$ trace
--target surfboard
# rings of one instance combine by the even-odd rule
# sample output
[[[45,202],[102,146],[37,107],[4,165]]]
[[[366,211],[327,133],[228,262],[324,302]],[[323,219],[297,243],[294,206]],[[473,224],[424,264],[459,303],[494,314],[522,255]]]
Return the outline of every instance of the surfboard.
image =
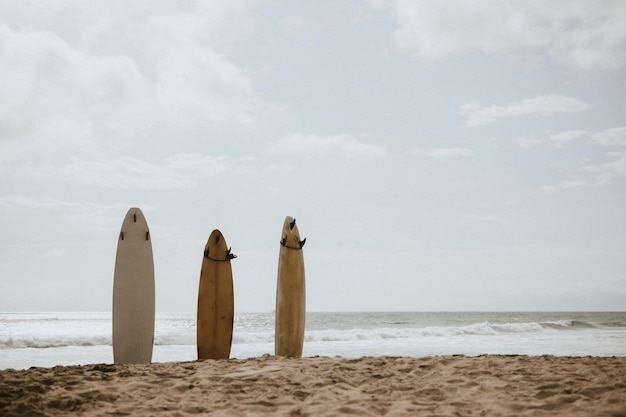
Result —
[[[306,240],[301,240],[295,218],[287,216],[284,222],[281,236],[278,267],[275,328],[275,352],[277,356],[301,357],[303,349],[305,321],[305,297],[306,299],[304,260],[302,249]]]
[[[135,363],[150,363],[152,358],[154,335],[155,311],[155,286],[153,256],[150,232],[145,218],[140,208],[130,208],[125,216],[118,239],[114,276],[112,315],[112,339],[114,360],[114,364]]]
[[[226,243],[225,239],[220,231],[216,229],[210,235],[205,247],[200,276],[197,312],[197,347],[198,359],[229,359],[232,342],[234,316],[234,298],[231,260],[236,257]]]

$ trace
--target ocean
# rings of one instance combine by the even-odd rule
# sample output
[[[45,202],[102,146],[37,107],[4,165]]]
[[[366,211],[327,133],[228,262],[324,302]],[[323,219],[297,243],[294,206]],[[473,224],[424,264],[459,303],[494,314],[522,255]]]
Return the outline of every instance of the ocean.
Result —
[[[503,354],[576,356],[626,356],[626,312],[356,312],[352,313],[308,312],[305,335],[304,356],[339,356],[351,358],[365,356],[410,356]],[[103,363],[112,363],[111,330],[111,312],[57,312],[53,313],[0,313],[0,369]],[[154,362],[189,361],[196,359],[195,337],[195,313],[156,313]],[[231,358],[250,358],[274,353],[274,313],[241,313],[236,314]]]

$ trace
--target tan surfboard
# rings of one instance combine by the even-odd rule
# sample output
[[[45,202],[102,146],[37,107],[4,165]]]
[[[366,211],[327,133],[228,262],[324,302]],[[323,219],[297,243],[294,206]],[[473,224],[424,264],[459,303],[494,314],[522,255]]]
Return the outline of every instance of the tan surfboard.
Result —
[[[234,299],[232,269],[230,261],[236,257],[227,245],[223,236],[219,230],[213,230],[206,244],[203,258],[199,285],[197,315],[197,347],[198,359],[229,359],[232,342],[234,316]]]
[[[112,339],[114,360],[114,364],[135,363],[150,363],[152,358],[154,335],[155,311],[155,286],[153,256],[150,233],[145,217],[139,208],[130,208],[126,215],[119,233],[114,274],[112,315]]]
[[[275,354],[279,356],[298,357],[302,356],[304,338],[305,318],[305,302],[306,298],[304,260],[302,247],[307,239],[301,240],[295,218],[287,216],[284,222],[281,236],[278,269],[276,307],[275,332]]]

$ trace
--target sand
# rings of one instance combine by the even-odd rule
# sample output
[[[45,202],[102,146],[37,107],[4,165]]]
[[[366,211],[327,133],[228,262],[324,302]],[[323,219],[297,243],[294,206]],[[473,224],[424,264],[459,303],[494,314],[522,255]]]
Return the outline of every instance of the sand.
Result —
[[[340,415],[375,416],[598,416],[626,417],[626,357],[537,357],[488,355],[476,357],[454,356],[418,358],[396,357],[367,357],[356,359],[317,357],[290,359],[267,356],[244,360],[212,360],[144,365],[92,365],[0,371],[0,416],[256,416],[336,416]]]

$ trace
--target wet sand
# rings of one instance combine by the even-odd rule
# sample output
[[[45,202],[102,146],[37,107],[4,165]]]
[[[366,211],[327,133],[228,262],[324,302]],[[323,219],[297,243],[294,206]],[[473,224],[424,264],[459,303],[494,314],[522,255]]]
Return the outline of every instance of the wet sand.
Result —
[[[418,416],[597,416],[626,417],[626,357],[596,357],[512,356],[488,355],[476,357],[452,356],[418,358],[398,357],[367,357],[356,359],[313,357],[298,359],[279,358],[268,355],[255,359],[161,363],[146,365],[106,365],[64,366],[0,371],[0,416],[267,416]]]

